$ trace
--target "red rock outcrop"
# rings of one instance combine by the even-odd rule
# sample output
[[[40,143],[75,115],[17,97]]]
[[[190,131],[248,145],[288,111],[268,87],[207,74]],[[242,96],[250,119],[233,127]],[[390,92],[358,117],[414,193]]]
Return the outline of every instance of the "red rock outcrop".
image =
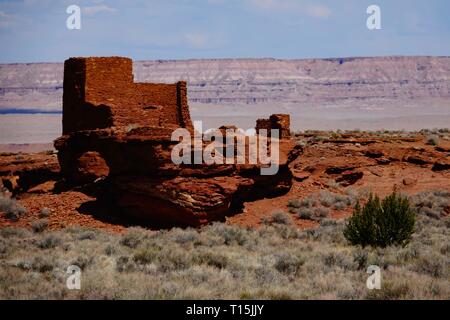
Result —
[[[132,60],[113,56],[112,58],[71,58],[65,62],[63,109],[63,136],[55,141],[62,173],[67,181],[76,184],[90,183],[100,179],[105,182],[101,195],[114,202],[125,214],[136,216],[150,223],[167,226],[180,225],[200,225],[213,220],[219,220],[240,209],[244,201],[279,195],[289,191],[293,178],[287,165],[302,151],[289,139],[280,139],[279,171],[275,176],[266,176],[259,174],[263,164],[175,164],[171,158],[172,149],[179,143],[171,140],[171,133],[179,127],[194,133],[187,102],[186,82],[167,84],[133,83]],[[271,117],[271,128],[281,129],[281,138],[289,137],[289,115],[277,115]],[[220,129],[234,129],[231,125]]]
[[[42,153],[26,154],[11,154],[0,157],[0,192],[3,187],[9,192],[15,194],[26,191],[50,180],[58,180],[60,177],[60,169],[56,155],[50,152],[40,152]]]
[[[433,171],[441,171],[450,170],[450,161],[449,157],[444,157],[439,159],[434,163],[434,164],[432,168]]]

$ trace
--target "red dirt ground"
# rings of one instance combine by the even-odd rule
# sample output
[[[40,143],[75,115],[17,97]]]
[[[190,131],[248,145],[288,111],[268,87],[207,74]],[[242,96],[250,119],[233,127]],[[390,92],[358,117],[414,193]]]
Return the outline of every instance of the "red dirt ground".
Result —
[[[421,135],[412,135],[407,138],[386,137],[382,135],[368,135],[355,134],[338,139],[312,142],[310,136],[302,135],[295,138],[301,141],[309,141],[304,148],[304,153],[291,164],[294,176],[293,186],[288,194],[275,198],[245,203],[243,212],[227,218],[226,223],[252,227],[260,225],[262,218],[271,216],[274,211],[281,210],[288,212],[287,204],[290,199],[302,198],[321,190],[328,190],[343,194],[347,188],[369,190],[381,196],[388,194],[394,189],[410,194],[437,189],[450,191],[450,172],[449,168],[450,152],[450,141],[441,139],[438,147],[425,144],[425,137]],[[43,207],[52,210],[48,220],[50,229],[57,229],[73,225],[104,229],[116,232],[123,232],[127,226],[134,224],[114,212],[114,208],[97,204],[93,196],[89,196],[79,190],[73,189],[56,193],[55,181],[47,181],[23,193],[19,193],[17,197],[20,203],[28,210],[27,214],[16,222],[9,221],[0,212],[0,227],[13,226],[30,227],[32,222],[39,219],[39,212]],[[22,154],[20,160],[14,155],[0,155],[0,176],[12,171],[11,166],[33,167],[56,162],[56,155],[48,153]],[[294,223],[300,228],[310,228],[316,225],[314,221],[300,219],[292,215]],[[341,211],[333,210],[330,217],[338,219],[351,215],[351,209]],[[437,161],[447,166],[437,172],[435,164]],[[335,181],[343,179],[341,186],[336,187]]]

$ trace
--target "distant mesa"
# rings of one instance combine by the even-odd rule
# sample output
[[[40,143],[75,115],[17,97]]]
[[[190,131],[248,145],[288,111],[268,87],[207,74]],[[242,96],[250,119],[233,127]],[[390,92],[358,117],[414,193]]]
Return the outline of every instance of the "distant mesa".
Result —
[[[168,83],[178,80],[186,80],[190,88],[190,102],[198,104],[240,105],[269,103],[298,105],[300,103],[307,103],[313,107],[319,106],[326,102],[333,103],[348,101],[358,104],[362,101],[371,100],[376,101],[375,105],[390,99],[400,100],[408,102],[412,99],[448,99],[450,95],[450,57],[398,57],[388,56],[386,57],[319,59],[295,59],[291,60],[273,59],[214,59],[155,61],[136,61],[132,64],[136,80],[140,82],[155,82]],[[64,66],[60,63],[35,63],[31,64],[0,64],[0,109],[15,106],[23,108],[51,108],[60,110],[63,91],[63,76]]]

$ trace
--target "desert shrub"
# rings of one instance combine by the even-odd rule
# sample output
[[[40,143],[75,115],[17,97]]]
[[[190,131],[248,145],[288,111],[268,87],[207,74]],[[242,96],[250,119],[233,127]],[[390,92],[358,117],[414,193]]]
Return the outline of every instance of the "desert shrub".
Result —
[[[320,226],[324,227],[329,226],[335,226],[339,223],[334,219],[322,219],[320,222]]]
[[[322,206],[317,206],[319,207],[309,208],[299,208],[296,212],[301,219],[310,220],[316,220],[321,221],[321,220],[329,215],[329,209]]]
[[[329,209],[324,207],[318,207],[314,209],[314,216],[320,219],[323,218],[327,217],[329,214]]]
[[[47,235],[42,239],[37,242],[37,246],[42,249],[45,249],[54,248],[61,244],[62,242],[60,238],[55,235],[51,234],[50,234],[48,235]]]
[[[321,142],[326,140],[330,137],[323,135],[319,135],[315,136],[311,139],[315,142]]]
[[[443,255],[450,256],[450,243],[445,243],[447,244],[443,244],[440,249],[440,253]]]
[[[288,201],[288,207],[293,208],[298,208],[302,207],[302,201],[298,199],[292,199]]]
[[[334,209],[340,210],[344,210],[349,206],[347,205],[346,204],[342,202],[339,202],[334,205]]]
[[[198,232],[194,229],[189,228],[187,229],[173,228],[170,234],[170,238],[175,242],[182,245],[185,245],[190,243],[197,244],[199,243],[199,236]]]
[[[104,252],[107,256],[111,256],[117,253],[117,250],[115,246],[114,245],[108,244],[104,250]]]
[[[4,240],[0,239],[0,255],[6,253],[8,249],[6,242]]]
[[[50,258],[51,257],[45,256],[35,256],[35,257],[29,260],[27,259],[18,261],[16,265],[19,268],[23,270],[27,270],[32,271],[43,273],[47,272],[52,271],[54,267],[53,263]]]
[[[360,249],[360,250],[355,251],[353,255],[354,262],[356,263],[357,267],[358,270],[362,270],[366,268],[368,260],[368,255],[367,251],[363,250]]]
[[[438,190],[431,191],[421,192],[409,198],[416,213],[419,215],[424,215],[433,218],[438,219],[442,218],[445,214],[445,210],[450,204],[450,192]]]
[[[323,264],[327,267],[334,267],[336,266],[341,268],[345,270],[349,270],[353,268],[354,264],[354,259],[353,259],[344,252],[340,251],[335,251],[337,252],[331,252],[323,255]]]
[[[354,212],[348,223],[344,233],[345,238],[353,245],[384,247],[391,245],[404,245],[409,242],[414,231],[415,219],[415,215],[413,211],[410,207],[409,200],[405,197],[400,196],[394,192],[394,193],[382,200],[381,202],[378,196],[370,196],[368,201],[362,209],[357,203]]]
[[[299,218],[307,220],[312,220],[314,217],[314,210],[309,208],[301,208],[297,210],[296,209],[297,215],[298,213]]]
[[[38,233],[43,231],[47,228],[48,224],[48,220],[46,219],[39,219],[32,222],[31,223],[31,227],[34,232]]]
[[[321,205],[328,208],[332,206],[334,202],[334,199],[333,194],[327,191],[322,191],[319,194],[319,196],[318,201],[319,201]]]
[[[305,264],[305,260],[303,257],[291,254],[285,253],[275,254],[275,262],[274,266],[277,271],[284,274],[289,275],[297,275],[300,271],[301,267]]]
[[[156,260],[161,249],[159,247],[147,246],[148,247],[141,248],[136,251],[133,256],[133,259],[136,263],[141,264],[148,264]]]
[[[342,138],[342,136],[339,132],[335,132],[333,130],[330,134],[330,138],[333,139],[338,139]]]
[[[10,239],[15,237],[19,238],[23,238],[29,235],[29,230],[25,229],[26,228],[8,227],[3,227],[5,228],[0,228],[0,236],[5,238],[9,238]]]
[[[253,275],[255,280],[258,285],[270,285],[274,286],[278,284],[283,281],[282,276],[279,271],[278,271],[270,265],[263,265],[256,267],[253,272],[255,274]]]
[[[135,248],[142,242],[145,237],[145,232],[143,229],[139,228],[130,228],[127,233],[123,235],[120,241],[120,244],[127,247],[131,248]]]
[[[79,240],[94,240],[96,237],[96,233],[93,231],[89,230],[85,230],[84,232],[83,230],[77,238]]]
[[[167,249],[161,252],[158,256],[158,264],[160,269],[164,272],[168,272],[172,271],[183,270],[189,268],[194,262],[193,256],[185,250],[180,248],[174,247],[169,250]]]
[[[427,274],[433,277],[438,278],[444,276],[446,270],[448,270],[448,263],[443,259],[441,255],[434,253],[429,253],[419,258],[417,262],[415,267],[415,271],[422,273]]]
[[[334,193],[327,191],[321,191],[319,194],[319,200],[322,205],[326,207],[331,207],[335,209],[344,209],[351,205],[353,201],[349,196],[336,193]]]
[[[221,254],[216,253],[209,251],[206,252],[202,252],[195,255],[193,259],[196,264],[205,264],[216,268],[221,269],[225,268],[229,262],[228,256]]]
[[[347,207],[357,200],[358,197],[357,194],[353,195],[344,195],[327,191],[320,191],[319,193],[315,193],[305,198],[300,200],[294,199],[288,202],[288,206],[291,208],[310,208],[314,207],[323,206],[329,208],[336,208],[336,206],[343,206]]]
[[[348,196],[337,194],[335,194],[334,197],[334,207],[335,209],[339,209],[338,205],[339,206],[343,208],[346,208],[352,205],[353,202],[357,200],[355,199],[353,199]]]
[[[434,135],[430,135],[426,137],[426,143],[427,145],[431,145],[435,146],[439,144],[439,137],[440,136],[432,134]]]
[[[288,225],[292,223],[292,220],[290,216],[286,213],[282,211],[275,211],[271,216],[270,218],[266,219],[263,220],[263,223],[268,224],[275,224]]]
[[[231,245],[236,244],[242,246],[247,242],[247,236],[245,230],[239,227],[235,226],[217,223],[215,223],[207,229],[208,231],[215,235],[221,237],[225,245]]]
[[[2,193],[0,193],[0,211],[4,212],[6,218],[14,221],[19,219],[22,216],[27,213],[27,211],[24,207],[17,203],[16,199],[11,198],[6,195]]]
[[[80,253],[78,256],[71,260],[70,264],[73,265],[75,265],[84,270],[89,266],[94,264],[94,261],[96,257],[90,253]]]
[[[133,260],[134,259],[130,259],[130,257],[126,256],[120,256],[116,261],[116,270],[121,273],[124,272],[131,272],[136,270],[136,265]]]
[[[289,211],[297,214],[301,219],[316,220],[321,220],[329,215],[330,209],[343,210],[347,208],[357,201],[357,196],[345,195],[322,190],[321,192],[312,194],[303,199],[293,199],[288,202]]]
[[[391,281],[385,281],[380,290],[371,290],[366,293],[366,299],[373,300],[397,300],[402,298],[409,292],[409,287],[407,283],[402,282],[398,283]]]
[[[327,181],[326,184],[329,188],[335,189],[339,189],[341,186],[341,184],[332,179],[331,179]]]
[[[39,213],[39,218],[48,218],[51,214],[51,210],[47,208],[42,208]]]

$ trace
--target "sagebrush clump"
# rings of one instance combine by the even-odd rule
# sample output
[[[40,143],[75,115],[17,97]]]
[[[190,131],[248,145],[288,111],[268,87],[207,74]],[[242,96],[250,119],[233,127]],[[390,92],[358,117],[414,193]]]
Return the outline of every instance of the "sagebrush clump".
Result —
[[[290,216],[286,213],[282,211],[277,211],[273,212],[270,218],[263,218],[261,222],[264,224],[269,224],[267,225],[274,224],[288,225],[292,223],[292,220]]]
[[[293,199],[288,202],[289,211],[298,215],[300,219],[315,220],[319,221],[329,216],[330,211],[331,209],[340,210],[344,210],[359,200],[359,195],[353,194],[344,195],[323,190],[317,193],[312,194],[305,198],[301,199]]]
[[[33,231],[37,233],[41,232],[47,228],[48,224],[48,220],[46,219],[39,219],[32,222],[31,223],[31,227]]]
[[[426,144],[429,145],[435,146],[439,144],[439,136],[437,135],[430,135],[426,137]]]
[[[379,197],[371,195],[368,201],[361,210],[360,204],[356,205],[354,213],[350,218],[344,233],[345,238],[353,245],[384,247],[391,245],[405,245],[409,242],[414,231],[415,219],[415,213],[411,208],[408,198],[401,196],[394,192],[389,196],[380,201]]]
[[[450,208],[450,192],[441,190],[435,190],[422,192],[410,197],[410,201],[413,205],[414,209],[418,215],[425,215],[432,218],[439,219],[443,217]]]
[[[22,216],[27,213],[27,210],[22,206],[14,199],[9,197],[6,195],[2,193],[0,193],[0,211],[2,211],[5,213],[5,217],[12,220],[17,220]]]

